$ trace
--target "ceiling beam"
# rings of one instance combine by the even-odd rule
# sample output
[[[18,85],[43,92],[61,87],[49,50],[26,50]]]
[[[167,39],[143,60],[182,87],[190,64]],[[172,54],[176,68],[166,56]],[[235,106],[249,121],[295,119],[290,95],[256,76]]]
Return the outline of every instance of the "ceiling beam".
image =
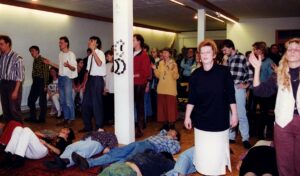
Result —
[[[26,8],[31,9],[44,11],[62,14],[68,15],[70,16],[83,18],[112,23],[113,21],[113,19],[108,17],[106,17],[90,14],[80,12],[69,10],[52,7],[38,4],[25,2],[13,0],[0,0],[0,3],[3,4],[9,5]],[[179,33],[180,31],[170,29],[159,27],[149,25],[138,23],[134,23],[134,26],[147,28],[151,29],[164,31],[169,32]]]
[[[240,19],[236,17],[222,9],[206,0],[192,0],[195,2],[202,6],[203,6],[213,11],[218,12],[219,12],[224,15],[238,22],[239,20]]]

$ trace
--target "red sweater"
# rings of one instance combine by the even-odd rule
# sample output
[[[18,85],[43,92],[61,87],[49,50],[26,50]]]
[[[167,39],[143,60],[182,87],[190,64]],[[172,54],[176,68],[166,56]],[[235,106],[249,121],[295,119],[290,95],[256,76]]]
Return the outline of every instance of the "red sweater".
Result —
[[[135,56],[134,57],[134,75],[138,74],[141,76],[134,78],[134,85],[139,85],[146,84],[147,82],[147,80],[150,75],[151,67],[150,60],[146,52],[145,51],[141,51],[140,53]]]

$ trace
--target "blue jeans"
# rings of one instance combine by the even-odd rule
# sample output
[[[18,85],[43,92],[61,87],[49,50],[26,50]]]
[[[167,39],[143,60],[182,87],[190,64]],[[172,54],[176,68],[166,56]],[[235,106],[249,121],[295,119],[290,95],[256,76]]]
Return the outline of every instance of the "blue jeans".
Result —
[[[69,159],[70,163],[66,166],[69,167],[70,167],[74,165],[74,162],[71,157],[73,152],[75,152],[81,156],[87,159],[91,157],[96,154],[100,153],[104,148],[99,142],[95,141],[92,140],[91,137],[88,138],[84,140],[81,140],[67,146],[65,150],[61,155],[60,158],[65,159]]]
[[[60,97],[60,102],[64,116],[64,119],[67,120],[74,120],[75,118],[74,101],[72,95],[72,79],[71,79],[66,76],[61,76],[59,77],[58,86]]]
[[[191,174],[195,172],[197,172],[196,171],[195,167],[193,163],[194,147],[192,147],[188,149],[181,154],[175,164],[174,169],[171,170],[164,175],[169,176],[178,176],[179,174],[188,175],[186,174]]]
[[[141,153],[148,149],[156,150],[156,148],[154,145],[147,141],[137,141],[139,142],[134,142],[128,145],[121,147],[112,149],[109,153],[103,155],[97,158],[88,159],[87,162],[88,160],[89,167],[100,166],[110,164],[115,162],[124,161],[129,158],[138,153]]]
[[[236,99],[237,109],[239,120],[239,129],[241,133],[242,139],[242,141],[248,141],[249,139],[249,128],[248,119],[246,113],[246,89],[239,89],[235,87],[235,95]],[[234,129],[230,129],[229,139],[234,140],[235,140],[236,134],[235,130]]]

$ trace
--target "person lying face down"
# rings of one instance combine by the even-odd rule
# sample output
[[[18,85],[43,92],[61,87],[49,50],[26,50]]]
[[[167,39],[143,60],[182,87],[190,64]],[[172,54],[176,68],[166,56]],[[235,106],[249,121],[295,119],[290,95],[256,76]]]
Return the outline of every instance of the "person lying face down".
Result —
[[[158,153],[152,150],[147,150],[143,152],[135,154],[124,162],[118,162],[111,165],[105,168],[99,175],[100,176],[125,176],[123,175],[130,176],[159,176],[163,174],[174,167],[175,162],[173,158],[172,154],[171,154],[167,152],[162,152]]]
[[[89,133],[82,137],[82,139],[74,143],[67,146],[65,150],[59,157],[57,155],[54,160],[55,161],[48,161],[43,164],[49,169],[64,169],[70,167],[74,165],[74,161],[73,161],[71,156],[73,152],[77,153],[81,156],[87,159],[101,152],[106,153],[107,153],[112,149],[118,145],[118,141],[114,133],[108,132],[103,131],[105,130],[99,129],[98,131]]]
[[[161,130],[158,134],[145,139],[141,141],[134,142],[128,145],[121,147],[116,148],[105,154],[99,157],[95,158],[86,159],[78,153],[74,152],[72,154],[72,159],[75,163],[77,165],[83,170],[90,168],[90,167],[101,166],[109,164],[120,161],[124,161],[136,154],[143,152],[148,149],[153,150],[157,152],[167,152],[173,154],[178,153],[180,149],[180,142],[179,144],[180,137],[180,133],[175,130],[170,129],[169,131]]]
[[[26,158],[33,159],[40,159],[44,157],[49,153],[54,153],[55,155],[59,155],[65,150],[66,146],[72,143],[72,141],[75,137],[73,130],[70,128],[62,128],[56,136],[50,138],[46,135],[40,132],[33,132],[30,128],[17,126],[14,129],[10,139],[5,149],[5,157],[1,164],[1,168],[6,168],[10,167],[13,168],[17,168],[23,166]]]
[[[239,175],[242,176],[277,176],[279,175],[277,166],[276,155],[275,149],[272,141],[259,140],[250,150],[247,151],[241,161],[238,164],[236,169],[240,171]]]

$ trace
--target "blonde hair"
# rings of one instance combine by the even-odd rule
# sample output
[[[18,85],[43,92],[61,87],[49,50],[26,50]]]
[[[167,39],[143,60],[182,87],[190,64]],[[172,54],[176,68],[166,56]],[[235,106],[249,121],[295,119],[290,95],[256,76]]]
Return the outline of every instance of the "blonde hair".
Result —
[[[289,62],[287,57],[287,53],[285,51],[285,53],[282,57],[281,61],[279,62],[279,66],[277,72],[278,84],[282,85],[284,88],[290,90],[291,85],[290,78],[288,62]],[[288,46],[293,43],[296,43],[300,45],[300,38],[293,38],[289,40],[285,43],[285,48],[288,49]],[[299,77],[300,79],[300,74]]]

